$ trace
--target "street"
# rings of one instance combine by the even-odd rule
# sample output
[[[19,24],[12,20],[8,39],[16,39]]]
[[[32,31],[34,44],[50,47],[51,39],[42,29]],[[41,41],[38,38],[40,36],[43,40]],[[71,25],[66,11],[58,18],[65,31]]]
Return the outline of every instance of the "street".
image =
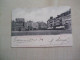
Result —
[[[31,35],[52,35],[65,34],[71,34],[72,33],[71,30],[32,30],[34,31],[30,30],[32,31],[13,31],[11,32],[11,36],[18,36]]]

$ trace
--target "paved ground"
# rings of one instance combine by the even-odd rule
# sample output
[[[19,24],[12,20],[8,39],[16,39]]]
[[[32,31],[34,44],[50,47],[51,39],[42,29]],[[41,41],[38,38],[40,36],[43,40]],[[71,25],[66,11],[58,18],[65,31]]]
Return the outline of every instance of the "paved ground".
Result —
[[[11,34],[13,36],[18,36],[31,35],[51,35],[64,34],[68,34],[72,33],[71,30],[35,30],[33,31],[12,31]]]

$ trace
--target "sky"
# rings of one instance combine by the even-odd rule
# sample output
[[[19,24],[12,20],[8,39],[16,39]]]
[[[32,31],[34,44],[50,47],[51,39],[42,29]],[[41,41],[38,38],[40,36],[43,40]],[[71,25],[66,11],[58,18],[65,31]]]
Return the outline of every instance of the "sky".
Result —
[[[50,17],[51,16],[53,16],[53,18],[58,17],[56,16],[64,12],[65,12],[71,8],[68,6],[61,6],[59,7],[53,7],[39,8],[28,9],[26,8],[17,8],[12,11],[12,20],[15,20],[17,18],[24,18],[26,22],[27,21],[31,21],[29,20],[36,22],[38,21],[45,22],[45,24]]]

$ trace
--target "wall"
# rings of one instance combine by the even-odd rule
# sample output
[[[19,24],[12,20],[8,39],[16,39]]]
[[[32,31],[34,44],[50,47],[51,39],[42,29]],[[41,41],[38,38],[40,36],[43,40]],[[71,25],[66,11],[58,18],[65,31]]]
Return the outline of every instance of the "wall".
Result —
[[[80,2],[80,0],[57,0],[59,1],[53,0],[0,0],[0,60],[80,60],[80,36],[79,38],[80,34],[80,26],[79,28],[80,21],[79,19],[80,15],[80,11],[79,13],[80,7],[79,8]],[[62,47],[46,48],[11,48],[11,13],[13,9],[18,8],[35,8],[39,7],[39,8],[43,7],[56,6],[64,6],[67,5],[71,6],[72,10],[72,21],[73,37],[73,46],[71,47]]]

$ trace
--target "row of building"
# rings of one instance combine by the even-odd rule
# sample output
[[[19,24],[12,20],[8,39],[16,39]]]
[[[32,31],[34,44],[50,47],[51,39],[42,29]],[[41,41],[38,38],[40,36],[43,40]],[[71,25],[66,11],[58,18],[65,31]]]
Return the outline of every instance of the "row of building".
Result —
[[[71,29],[71,9],[69,9],[69,10],[61,14],[54,18],[53,17],[52,15],[48,20],[47,23],[43,22],[37,22],[29,21],[25,22],[24,18],[16,18],[15,21],[13,19],[12,24],[12,31],[21,31],[34,30],[43,30],[47,29],[45,30],[49,29],[53,29],[62,28],[63,27],[65,29]]]
[[[25,22],[24,18],[16,18],[15,22],[13,19],[12,24],[12,31],[21,31],[34,30],[42,30],[47,29],[47,24],[43,22],[37,22],[29,21]]]
[[[54,29],[64,27],[66,29],[71,29],[71,9],[69,9],[69,10],[61,14],[54,18],[53,17],[49,17],[51,18],[47,21],[48,29]]]

